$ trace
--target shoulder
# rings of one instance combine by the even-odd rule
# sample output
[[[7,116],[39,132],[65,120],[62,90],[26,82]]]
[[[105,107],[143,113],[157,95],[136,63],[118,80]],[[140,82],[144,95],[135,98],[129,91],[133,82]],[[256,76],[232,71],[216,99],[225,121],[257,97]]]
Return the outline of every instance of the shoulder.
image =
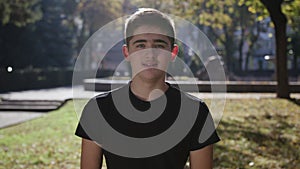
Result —
[[[127,89],[125,88],[127,87],[123,86],[122,87],[101,93],[89,99],[85,105],[85,108],[93,106],[92,107],[97,106],[95,107],[99,107],[101,105],[106,106],[106,107],[113,102],[114,97],[119,97],[123,94],[121,93]]]
[[[128,93],[128,85],[123,85],[125,86],[122,86],[118,88],[108,91],[101,93],[97,95],[90,99],[91,100],[95,100],[100,101],[108,99],[111,99],[112,95],[117,95],[122,94],[122,93],[127,91]]]
[[[93,100],[101,100],[106,99],[110,96],[112,91],[108,91],[97,95],[90,99]]]
[[[181,97],[182,101],[186,101],[191,102],[195,104],[199,104],[201,106],[207,107],[204,101],[201,99],[187,92],[183,91],[176,86],[172,85],[170,85],[171,89],[173,93],[179,93],[179,94]]]

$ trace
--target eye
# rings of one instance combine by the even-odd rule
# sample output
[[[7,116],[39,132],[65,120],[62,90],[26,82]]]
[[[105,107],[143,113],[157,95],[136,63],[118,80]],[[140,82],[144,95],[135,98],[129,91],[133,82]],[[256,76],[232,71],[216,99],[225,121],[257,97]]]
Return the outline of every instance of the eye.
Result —
[[[136,48],[145,48],[145,44],[138,44],[137,43]]]
[[[155,43],[154,48],[159,48],[163,49],[166,48],[165,45],[161,44],[156,44]]]

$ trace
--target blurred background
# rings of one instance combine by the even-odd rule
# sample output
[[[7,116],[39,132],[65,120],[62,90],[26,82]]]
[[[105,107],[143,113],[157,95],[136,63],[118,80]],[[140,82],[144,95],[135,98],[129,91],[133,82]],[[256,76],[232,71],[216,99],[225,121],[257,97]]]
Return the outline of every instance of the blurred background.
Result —
[[[204,32],[215,47],[226,69],[227,79],[231,81],[259,81],[278,82],[282,97],[288,96],[288,82],[298,82],[300,78],[300,0],[280,0],[272,2],[265,0],[189,0],[185,1],[175,0],[151,0],[147,1],[137,0],[34,0],[21,1],[17,0],[0,0],[0,92],[14,91],[41,88],[48,88],[60,86],[70,86],[72,82],[72,77],[75,61],[88,38],[100,28],[114,19],[133,13],[140,7],[151,7],[183,18],[191,22]],[[91,71],[101,68],[101,72],[96,75],[100,78],[111,76],[116,67],[123,58],[120,48],[121,42],[110,50],[110,54],[115,57],[106,57],[98,67],[97,56],[106,54],[94,52],[90,53],[81,67],[82,79],[93,78]],[[207,64],[200,61],[197,56],[182,45],[182,52],[179,56],[187,63],[194,75],[200,80],[207,80],[203,74],[203,65]],[[193,32],[187,32],[185,36],[194,37]],[[121,72],[120,77],[123,73],[128,76],[128,72]]]

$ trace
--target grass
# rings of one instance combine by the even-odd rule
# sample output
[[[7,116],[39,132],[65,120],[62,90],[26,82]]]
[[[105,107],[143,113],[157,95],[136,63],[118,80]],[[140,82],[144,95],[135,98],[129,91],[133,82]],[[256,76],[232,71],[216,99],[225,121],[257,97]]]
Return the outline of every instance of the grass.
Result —
[[[215,163],[215,168],[260,168],[264,169],[271,168],[275,169],[284,168],[292,169],[300,167],[300,106],[294,102],[282,99],[227,99],[223,117],[218,127],[218,131],[222,141],[216,144],[214,157]],[[29,168],[41,168],[50,169],[55,168],[59,169],[70,168],[79,168],[80,150],[80,139],[73,135],[77,124],[77,115],[74,111],[72,100],[70,101],[60,109],[44,115],[43,117],[33,120],[11,127],[0,130],[0,169]]]
[[[80,139],[74,136],[74,130],[76,126],[77,117],[75,111],[74,113],[72,102],[70,101],[62,108],[45,115],[40,118],[26,122],[16,126],[0,130],[0,168],[10,169],[33,168],[31,169],[52,168],[78,168],[80,155]]]
[[[275,169],[284,168],[288,168],[293,169],[300,168],[300,106],[290,101],[282,99],[268,99],[254,100],[248,99],[246,100],[227,100],[224,115],[218,129],[220,135],[223,140],[216,145],[215,158],[215,162],[216,168],[269,168]]]

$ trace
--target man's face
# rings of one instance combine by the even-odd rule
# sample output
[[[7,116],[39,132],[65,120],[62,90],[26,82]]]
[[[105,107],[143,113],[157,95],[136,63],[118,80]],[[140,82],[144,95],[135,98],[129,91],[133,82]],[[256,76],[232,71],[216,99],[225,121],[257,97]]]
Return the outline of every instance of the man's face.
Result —
[[[125,46],[123,49],[124,54],[126,58],[131,64],[133,77],[138,76],[143,78],[146,80],[151,80],[159,78],[164,78],[169,62],[174,58],[178,51],[174,54],[173,48],[171,47],[171,43],[169,37],[165,36],[165,32],[161,31],[160,28],[152,26],[140,26],[134,31],[134,35],[129,42],[129,46]]]

